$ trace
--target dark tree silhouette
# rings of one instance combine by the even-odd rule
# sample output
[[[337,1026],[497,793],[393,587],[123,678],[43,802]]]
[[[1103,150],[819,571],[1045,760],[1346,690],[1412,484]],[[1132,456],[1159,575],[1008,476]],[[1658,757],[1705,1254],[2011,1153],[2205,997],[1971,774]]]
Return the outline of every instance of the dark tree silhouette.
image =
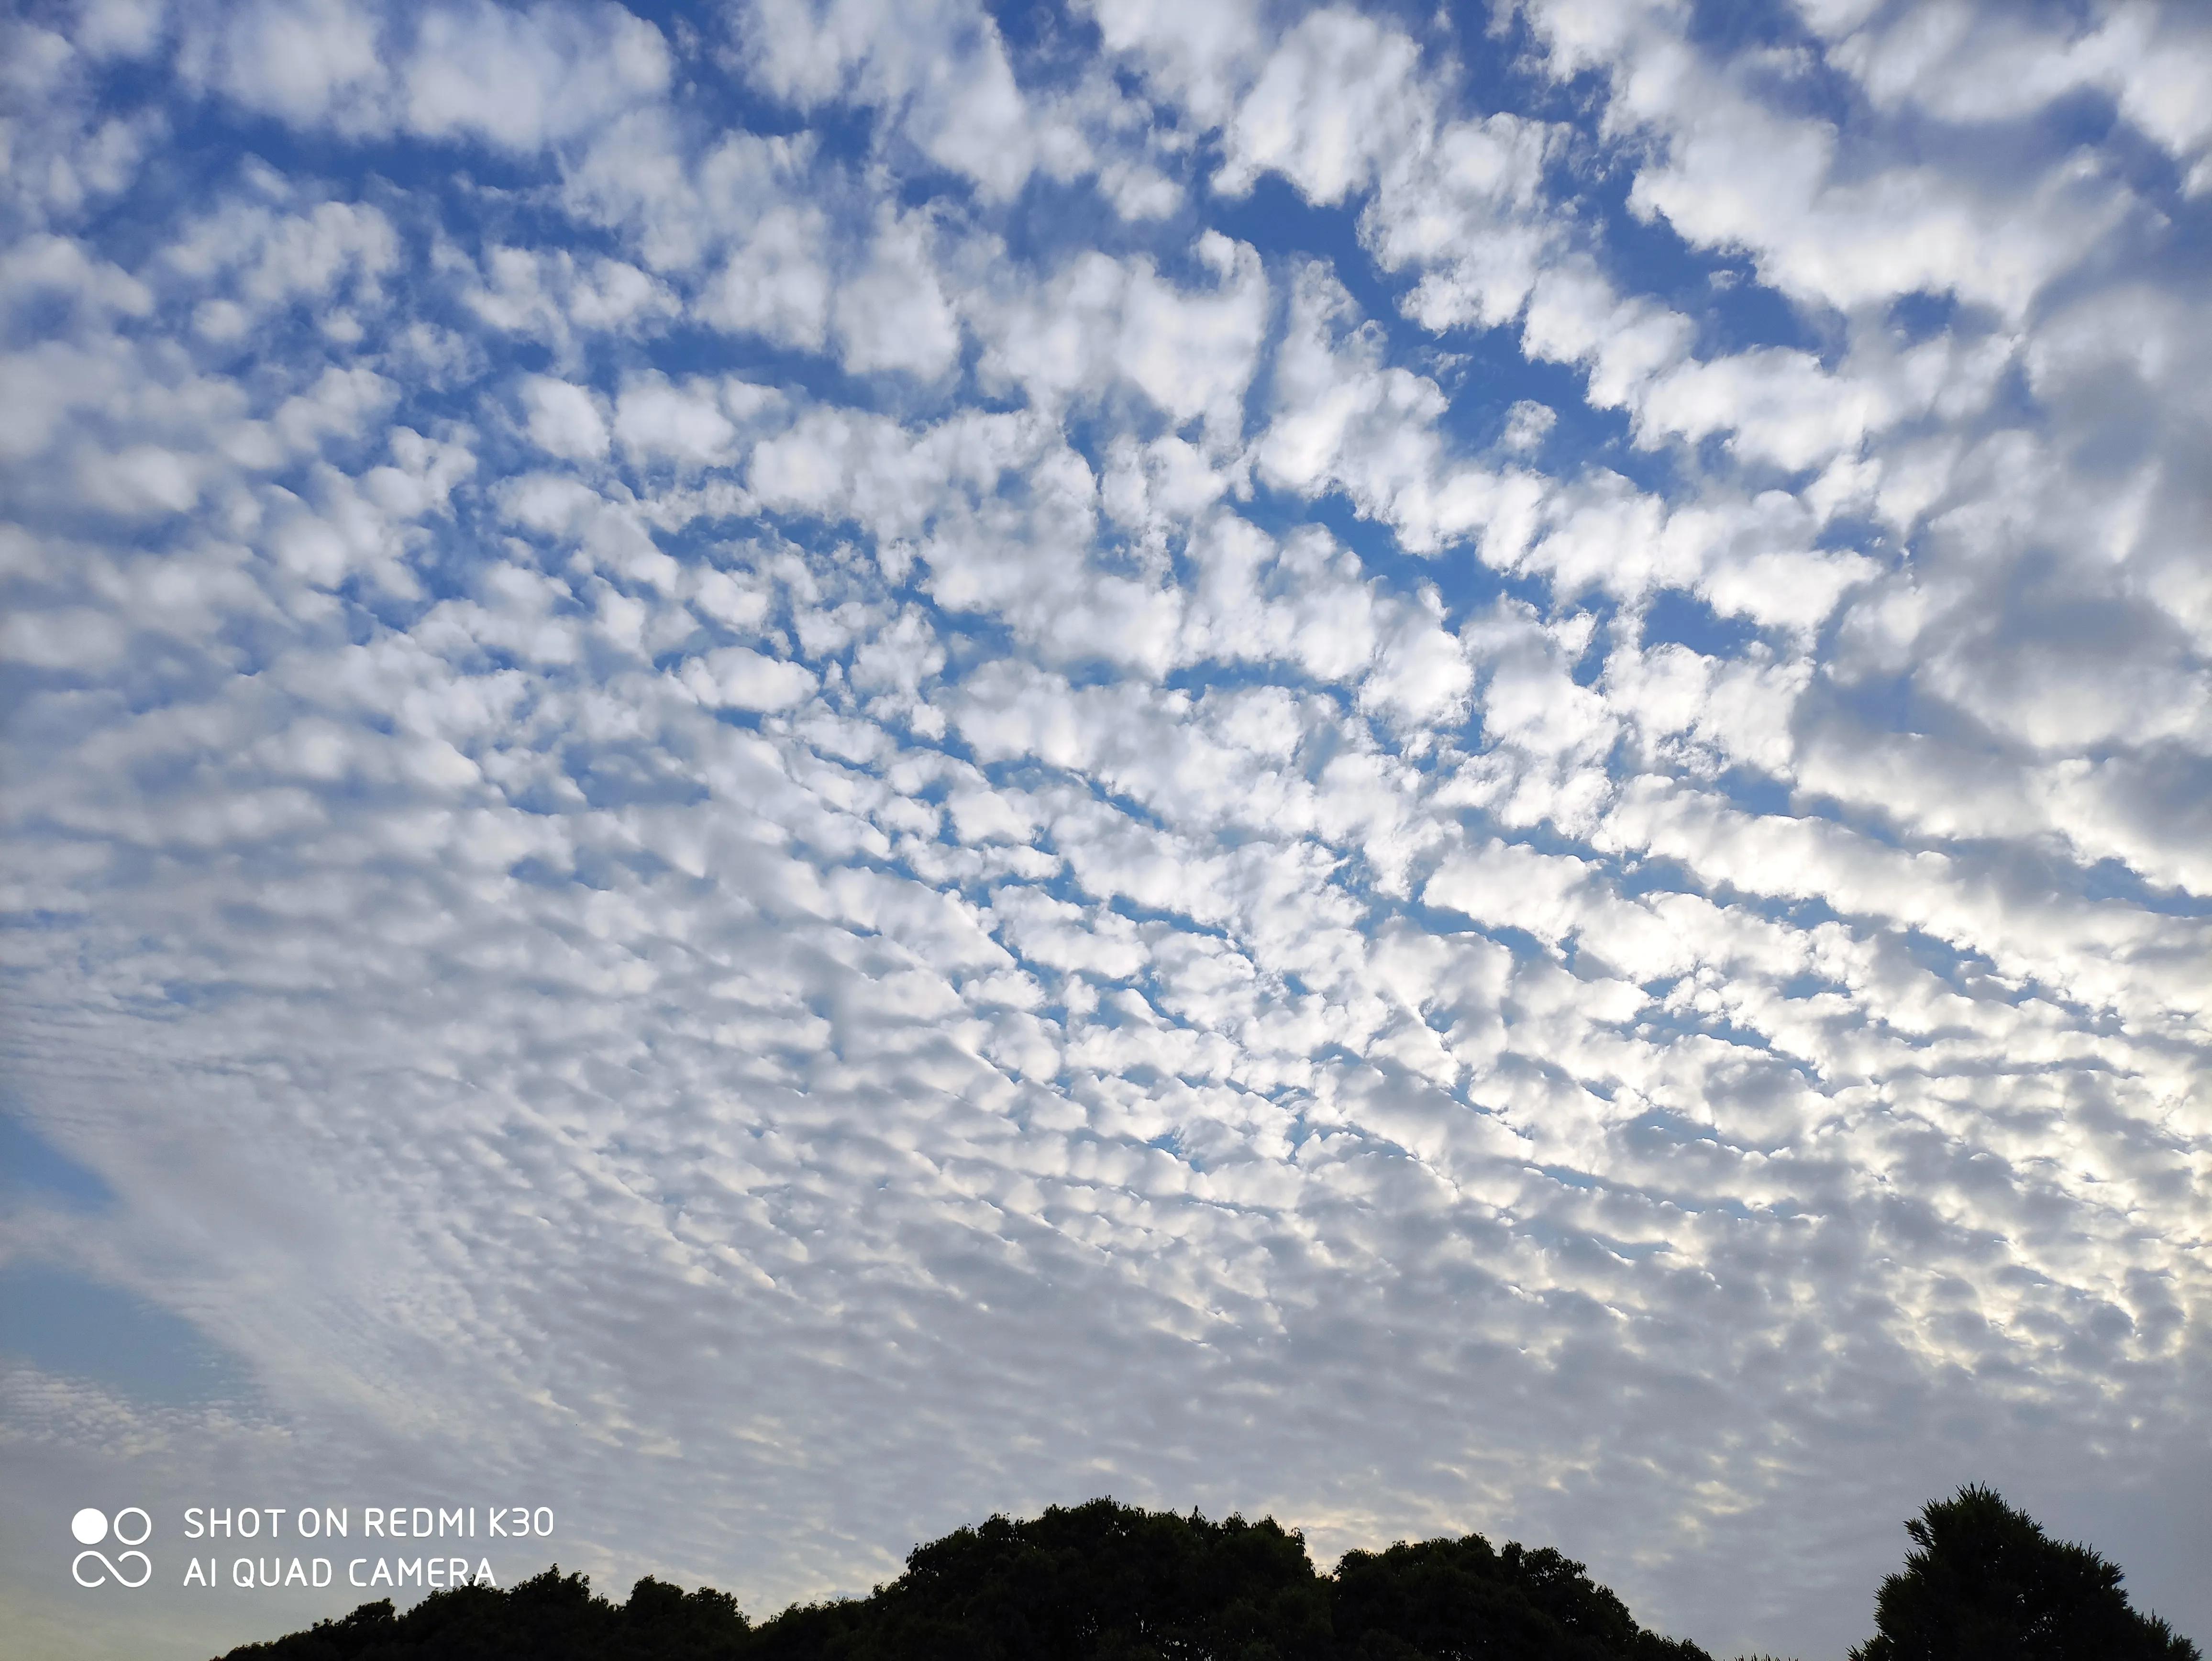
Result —
[[[2202,1661],[2198,1648],[2157,1618],[2134,1611],[2122,1587],[2120,1568],[2086,1546],[2052,1540],[2039,1524],[1984,1487],[1969,1484],[1951,1499],[1930,1502],[1906,1527],[1915,1544],[1901,1572],[1885,1578],[1877,1593],[1876,1636],[1851,1652],[1852,1661]]]
[[[1620,1599],[1554,1549],[1492,1545],[1479,1535],[1346,1554],[1332,1575],[1316,1573],[1301,1536],[1273,1522],[1152,1512],[1102,1500],[1017,1522],[1000,1516],[914,1549],[901,1576],[864,1598],[796,1606],[754,1628],[727,1595],[641,1579],[619,1606],[556,1567],[506,1590],[466,1586],[434,1593],[402,1615],[385,1600],[286,1637],[233,1651],[226,1661],[1711,1661],[1698,1646],[1641,1628]],[[2197,1646],[2129,1604],[2119,1569],[2088,1547],[2057,1541],[1988,1488],[1968,1486],[1906,1524],[1915,1547],[1877,1593],[1876,1636],[1851,1652],[1853,1661],[2203,1661]]]
[[[1327,1586],[1316,1577],[1301,1538],[1274,1524],[1149,1512],[1101,1500],[1019,1523],[999,1517],[914,1550],[904,1575],[866,1600],[790,1610],[763,1626],[751,1652],[769,1661],[1028,1661],[1028,1658],[1248,1657],[1321,1661],[1332,1658]]]
[[[688,1593],[648,1577],[636,1582],[627,1604],[617,1606],[592,1593],[584,1575],[562,1575],[556,1566],[507,1590],[466,1585],[433,1593],[403,1615],[387,1600],[362,1605],[343,1619],[319,1622],[307,1631],[234,1650],[226,1661],[734,1661],[750,1628],[732,1597],[708,1588]]]
[[[1103,1500],[1020,1522],[998,1517],[915,1549],[902,1574],[867,1597],[795,1607],[752,1628],[727,1596],[705,1589],[687,1594],[647,1578],[619,1606],[593,1594],[584,1577],[550,1571],[506,1591],[468,1586],[434,1593],[403,1615],[384,1601],[283,1639],[234,1651],[227,1661],[1711,1661],[1700,1649],[1644,1632],[1618,1598],[1555,1550],[1492,1546],[1479,1535],[1348,1555],[1333,1577],[1316,1574],[1301,1536],[1273,1522],[1151,1512]]]
[[[1531,1551],[1514,1542],[1495,1552],[1481,1536],[1395,1546],[1382,1553],[1348,1552],[1340,1563],[1334,1578],[1334,1625],[1342,1655],[1366,1661],[1424,1657],[1494,1661],[1699,1661],[1705,1652],[1693,1645],[1662,1639],[1641,1628],[1616,1595],[1588,1579],[1583,1566],[1547,1548]]]

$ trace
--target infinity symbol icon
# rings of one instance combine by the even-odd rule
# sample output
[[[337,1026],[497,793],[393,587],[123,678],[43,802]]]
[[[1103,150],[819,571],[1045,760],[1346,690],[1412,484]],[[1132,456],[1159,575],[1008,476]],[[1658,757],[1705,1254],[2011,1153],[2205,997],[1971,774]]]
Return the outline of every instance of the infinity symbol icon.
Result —
[[[105,1554],[96,1549],[87,1549],[80,1552],[73,1561],[72,1573],[78,1585],[89,1588],[104,1585],[110,1574],[120,1585],[133,1589],[144,1585],[151,1575],[150,1560],[143,1551],[126,1550],[119,1554],[120,1563],[126,1563],[135,1558],[140,1567],[137,1579],[129,1578],[117,1561],[110,1561]],[[89,1579],[84,1578],[83,1567],[88,1559],[96,1559],[106,1573]]]

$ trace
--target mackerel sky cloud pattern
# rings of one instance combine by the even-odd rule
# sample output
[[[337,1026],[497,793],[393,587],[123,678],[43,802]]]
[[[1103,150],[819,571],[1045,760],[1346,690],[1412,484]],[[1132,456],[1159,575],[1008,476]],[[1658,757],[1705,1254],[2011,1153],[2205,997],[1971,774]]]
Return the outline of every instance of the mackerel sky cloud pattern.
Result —
[[[1830,1654],[1860,1636],[1909,1509],[1978,1478],[2128,1564],[2139,1600],[2209,1639],[2212,1072],[2212,15],[2192,4],[1545,0],[1465,8],[774,0],[712,7],[33,0],[7,23],[0,551],[5,691],[7,1459],[49,1506],[449,1495],[557,1508],[563,1566],[720,1584],[755,1609],[886,1578],[910,1543],[984,1514],[1091,1496],[1278,1516],[1337,1550],[1469,1528],[1562,1544],[1658,1626],[1709,1645]],[[0,1546],[8,1603],[51,1654],[93,1653],[138,1628],[74,1628],[32,1542]],[[217,1621],[157,1589],[99,1621]]]

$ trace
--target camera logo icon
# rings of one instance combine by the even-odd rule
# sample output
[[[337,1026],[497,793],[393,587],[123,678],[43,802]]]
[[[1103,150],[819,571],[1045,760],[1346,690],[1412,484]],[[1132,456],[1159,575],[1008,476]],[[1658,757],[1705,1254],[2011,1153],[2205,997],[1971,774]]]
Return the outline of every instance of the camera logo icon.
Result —
[[[112,1522],[100,1509],[88,1506],[76,1512],[70,1522],[70,1533],[82,1548],[72,1562],[72,1575],[79,1585],[93,1589],[112,1581],[130,1590],[145,1585],[151,1575],[150,1560],[143,1551],[131,1548],[143,1545],[151,1534],[151,1518],[142,1507],[128,1506],[117,1512]],[[99,1547],[112,1536],[115,1543],[123,1548],[112,1561]]]

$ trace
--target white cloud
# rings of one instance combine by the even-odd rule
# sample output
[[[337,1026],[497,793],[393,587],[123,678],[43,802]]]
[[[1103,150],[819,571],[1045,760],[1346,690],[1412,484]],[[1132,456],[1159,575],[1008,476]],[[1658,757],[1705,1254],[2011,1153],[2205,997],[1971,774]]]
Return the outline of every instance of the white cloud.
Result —
[[[1434,331],[1468,324],[1492,327],[1510,319],[1526,302],[1541,268],[1568,238],[1543,204],[1542,175],[1547,161],[1563,142],[1559,129],[1499,111],[1480,119],[1446,124],[1431,138],[1395,155],[1361,222],[1364,239],[1387,270],[1421,269],[1420,279],[1404,303],[1407,313]]]
[[[944,374],[957,359],[960,341],[957,324],[931,259],[927,226],[913,219],[886,218],[878,229],[867,265],[842,283],[832,306],[832,317],[847,370],[857,374],[891,368],[931,378]]]
[[[1915,161],[1910,141],[1881,131],[1846,136],[1832,122],[1786,113],[1790,88],[1811,65],[1784,52],[1748,52],[1723,65],[1708,62],[1680,37],[1680,16],[1666,6],[1621,8],[1607,15],[1562,0],[1528,7],[1562,71],[1595,67],[1609,77],[1614,94],[1605,119],[1616,131],[1648,128],[1663,146],[1660,160],[1638,172],[1631,205],[1665,217],[1685,238],[1700,246],[1749,249],[1765,279],[1801,298],[1850,308],[1913,289],[1948,290],[2018,316],[2039,289],[2137,210],[2133,193],[2085,150],[2040,168],[1943,167]],[[1918,10],[1902,32],[1930,27],[1954,7]],[[1846,51],[1827,60],[1847,73],[1858,67]]]
[[[143,316],[152,309],[152,296],[147,286],[110,262],[89,258],[77,241],[49,234],[37,234],[26,239],[0,255],[0,293],[16,304],[32,299],[102,307],[124,313]]]
[[[79,49],[96,57],[136,58],[147,56],[159,41],[167,9],[165,0],[87,0],[78,9],[75,41]]]
[[[609,447],[609,427],[599,405],[588,389],[556,378],[539,375],[526,379],[520,388],[531,441],[549,453],[566,459],[592,460],[605,455]]]
[[[830,278],[823,257],[823,232],[818,215],[796,206],[784,206],[764,214],[745,242],[732,252],[707,288],[699,308],[704,319],[724,329],[759,333],[771,341],[818,350],[825,336],[830,308]]]
[[[117,1196],[95,1232],[31,1202],[5,1236],[188,1316],[252,1380],[252,1402],[155,1410],[91,1380],[10,1373],[9,1433],[55,1494],[125,1470],[157,1496],[557,1477],[580,1567],[733,1584],[749,1605],[872,1583],[915,1537],[1090,1491],[1298,1522],[1319,1552],[1450,1529],[1559,1541],[1656,1621],[1720,1648],[1841,1649],[1930,1476],[2193,1503],[2208,1281],[2189,1249],[2203,1171],[2212,595],[2203,574],[2207,390],[2189,15],[2114,4],[2060,27],[2001,10],[1819,4],[1789,50],[1688,36],[1680,6],[1533,4],[1528,76],[1589,72],[1573,99],[1485,74],[1494,38],[1353,13],[1100,3],[1097,31],[1033,39],[957,6],[836,4],[752,6],[719,42],[602,7],[93,10],[76,40],[15,23],[0,424],[11,1104]],[[2129,1523],[2131,1586],[2201,1620],[2202,1589]],[[266,116],[317,131],[312,152],[247,161]],[[1261,223],[1270,172],[1308,205]],[[2098,98],[2122,125],[2051,134]]]
[[[480,0],[474,6],[429,9],[418,19],[411,58],[403,72],[401,119],[407,131],[432,137],[474,133],[509,149],[527,150],[575,134],[665,90],[672,71],[665,44],[655,26],[613,4],[572,8],[544,4],[520,13]]]
[[[305,127],[330,125],[346,134],[376,136],[397,131],[435,139],[479,137],[505,149],[526,152],[577,136],[665,90],[671,71],[666,46],[656,27],[606,0],[590,4],[543,3],[521,10],[483,1],[425,6],[413,14],[359,0],[250,0],[249,3],[190,16],[184,32],[179,65],[188,82],[223,94],[252,111]]]
[[[621,392],[613,423],[614,435],[635,459],[668,458],[685,465],[702,466],[728,463],[735,458],[738,429],[721,407],[720,388],[698,380],[679,387],[659,374],[647,374],[632,380]],[[743,409],[744,391],[735,389]]]
[[[1531,399],[1516,400],[1508,411],[1508,419],[1499,443],[1509,451],[1524,453],[1537,449],[1557,423],[1557,411],[1549,406]]]
[[[487,323],[500,330],[546,338],[564,351],[572,350],[575,334],[611,331],[641,332],[665,323],[680,311],[680,304],[666,284],[629,262],[605,258],[580,261],[566,250],[531,250],[495,245],[486,251],[484,282],[465,293],[465,303]]]
[[[1255,71],[1265,45],[1259,8],[1243,0],[1226,0],[1217,5],[1188,6],[1168,0],[1090,0],[1084,8],[1096,20],[1109,51],[1136,55],[1175,103],[1186,106],[1201,125],[1218,125],[1230,116],[1233,100]]]
[[[1310,13],[1282,40],[1229,125],[1225,136],[1227,157],[1214,187],[1233,194],[1244,193],[1261,170],[1279,171],[1315,203],[1334,204],[1366,185],[1380,156],[1400,155],[1428,123],[1425,89],[1414,77],[1419,52],[1412,39],[1356,12],[1332,8]]]
[[[687,660],[678,678],[686,691],[710,707],[732,707],[756,711],[787,709],[805,700],[816,689],[816,678],[801,666],[769,658],[744,647],[728,647]]]
[[[1444,540],[1463,536],[1486,516],[1490,485],[1469,469],[1451,467],[1435,428],[1448,404],[1434,381],[1382,362],[1380,330],[1361,319],[1342,284],[1325,265],[1315,261],[1302,265],[1295,280],[1286,335],[1274,362],[1274,418],[1255,447],[1262,475],[1302,494],[1316,495],[1334,486],[1346,490],[1364,513],[1392,524],[1410,550],[1431,552]]]
[[[400,261],[399,239],[386,216],[372,205],[325,200],[303,211],[288,212],[242,198],[193,223],[166,250],[166,263],[178,273],[204,284],[228,277],[249,315],[296,301],[344,298],[357,305],[380,304],[382,280]],[[266,174],[252,174],[249,180],[267,192],[274,184]]]
[[[922,154],[939,165],[964,175],[989,196],[1004,198],[1019,190],[1038,161],[1038,144],[1026,104],[1014,80],[995,20],[969,0],[927,0],[927,3],[893,5],[877,0],[749,0],[739,13],[749,72],[764,89],[806,108],[842,96],[888,108]]]
[[[2185,171],[2185,192],[2197,194],[2209,179],[2200,160],[2212,135],[2206,96],[2212,92],[2212,40],[2194,8],[2139,2],[2094,7],[2086,17],[2069,20],[1955,3],[1881,20],[1843,15],[1825,21],[1832,58],[1850,69],[1873,99],[1886,107],[1912,104],[1943,119],[1963,123],[1990,122],[2033,114],[2080,90],[2094,89],[2112,97],[2121,115],[2171,152]]]
[[[225,14],[219,23],[188,33],[179,64],[187,78],[210,84],[256,111],[307,125],[337,116],[355,122],[368,120],[371,103],[383,92],[386,73],[380,54],[380,20],[374,12],[349,0],[252,0]]]
[[[1069,399],[1102,398],[1117,379],[1133,386],[1177,427],[1199,420],[1214,443],[1234,443],[1241,429],[1243,397],[1255,369],[1267,322],[1269,285],[1255,250],[1208,231],[1191,252],[1214,286],[1185,288],[1164,279],[1149,259],[1121,263],[1092,253],[1075,260],[1040,291],[1005,304],[975,307],[973,315],[987,343],[980,369],[995,382],[1019,384],[1034,406],[1054,411]]]

